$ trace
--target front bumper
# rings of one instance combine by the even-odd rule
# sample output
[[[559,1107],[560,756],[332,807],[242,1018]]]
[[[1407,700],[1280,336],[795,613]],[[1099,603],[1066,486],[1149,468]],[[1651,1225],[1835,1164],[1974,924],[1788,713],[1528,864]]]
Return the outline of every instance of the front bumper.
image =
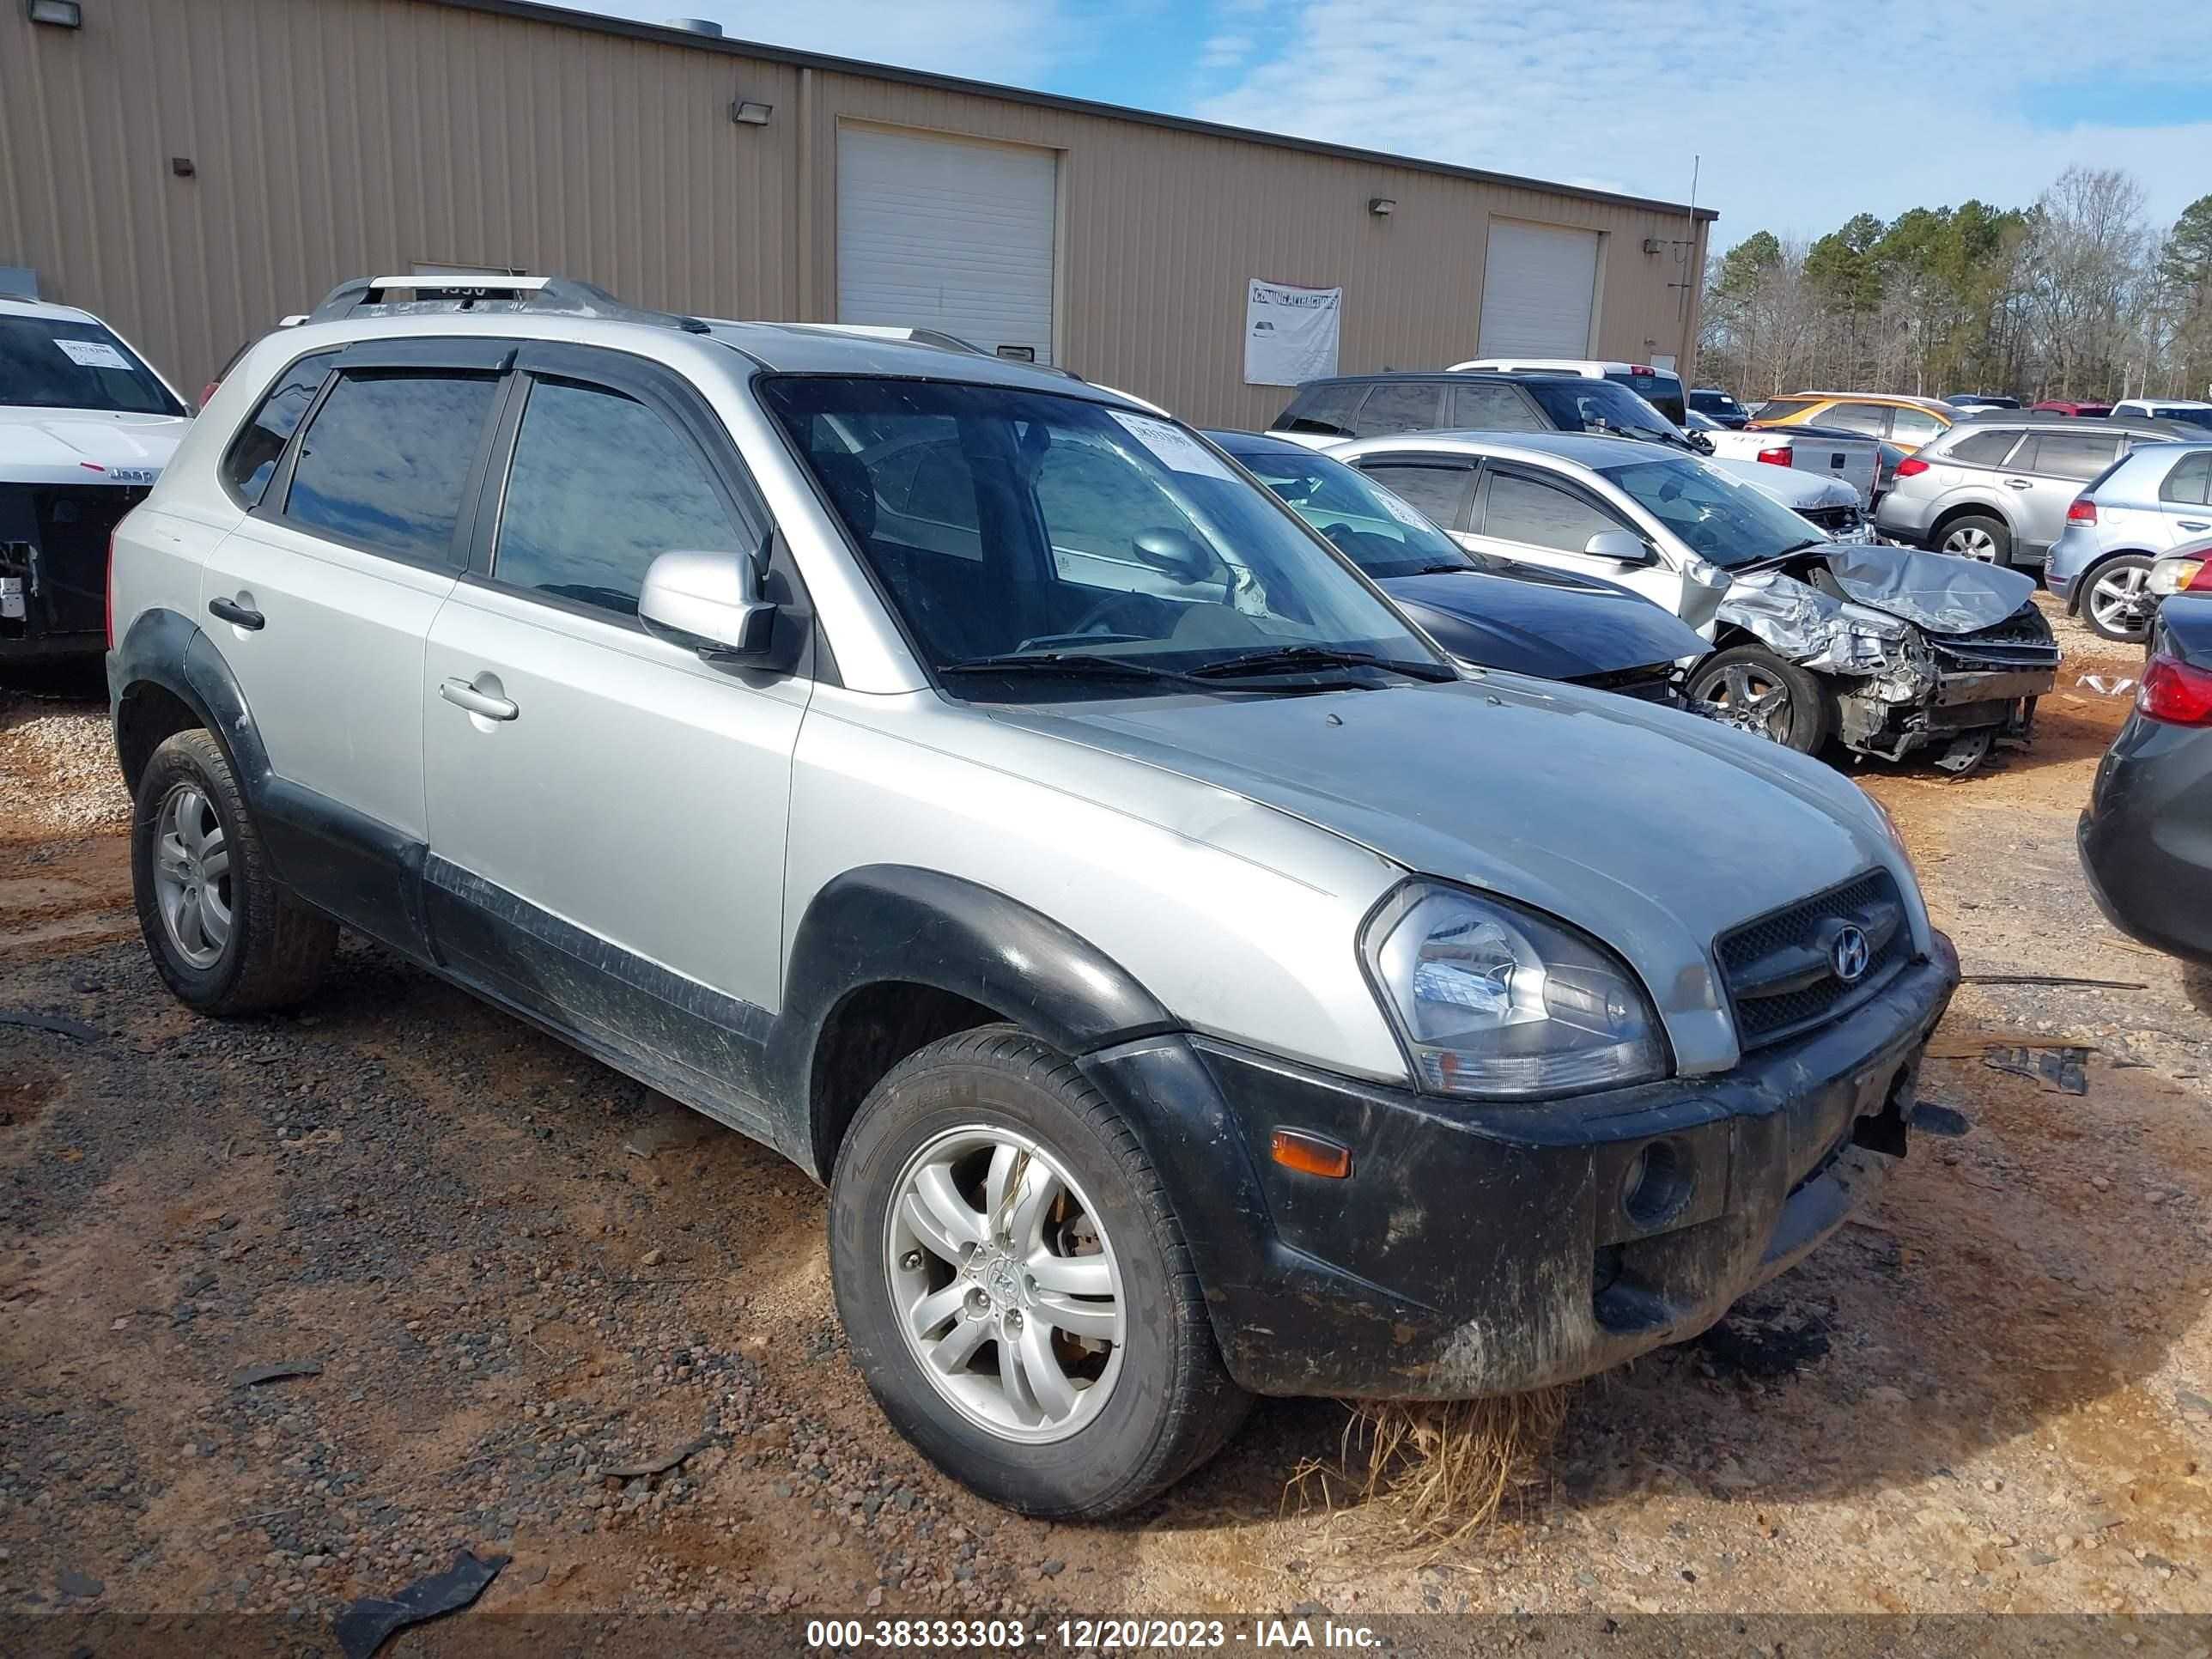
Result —
[[[1921,1053],[1959,981],[1956,957],[1939,934],[1936,957],[1910,962],[1868,1003],[1806,1038],[1758,1051],[1729,1074],[1675,1080],[1546,1105],[1504,1107],[1443,1101],[1312,1071],[1204,1038],[1155,1037],[1087,1058],[1084,1068],[1136,1121],[1182,1218],[1228,1369],[1245,1388],[1264,1394],[1449,1399],[1511,1393],[1583,1376],[1706,1329],[1741,1294],[1799,1261],[1878,1185],[1890,1155],[1903,1155]],[[1276,1128],[1318,1133],[1351,1149],[1352,1175],[1336,1181],[1285,1170],[1268,1155]]]

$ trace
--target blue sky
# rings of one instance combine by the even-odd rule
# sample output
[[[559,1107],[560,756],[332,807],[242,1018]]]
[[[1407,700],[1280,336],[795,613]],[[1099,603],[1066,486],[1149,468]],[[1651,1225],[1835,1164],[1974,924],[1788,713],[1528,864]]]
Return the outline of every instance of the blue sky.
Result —
[[[810,0],[803,8],[739,0],[592,0],[589,9],[652,20],[680,12],[716,18],[735,36],[1668,199],[1687,198],[1693,155],[1702,156],[1698,200],[1721,211],[1721,247],[1760,228],[1810,238],[1863,210],[1887,217],[1908,207],[1981,200],[2025,205],[2069,162],[2126,167],[2142,183],[2161,224],[2212,187],[2212,37],[2187,17],[2206,0],[1575,0],[1547,7],[1510,0]]]

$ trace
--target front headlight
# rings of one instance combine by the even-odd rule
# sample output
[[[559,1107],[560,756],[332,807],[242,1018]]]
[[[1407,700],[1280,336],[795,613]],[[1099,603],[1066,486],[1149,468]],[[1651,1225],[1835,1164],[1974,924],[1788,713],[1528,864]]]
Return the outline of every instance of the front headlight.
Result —
[[[2186,590],[2196,580],[2205,561],[2202,559],[2177,557],[2159,560],[2153,564],[2146,584],[2150,592],[2162,597],[2171,596]]]
[[[1362,945],[1382,997],[1413,1054],[1419,1086],[1431,1093],[1505,1099],[1563,1096],[1654,1080],[1667,1074],[1667,1057],[1655,1012],[1632,971],[1596,942],[1518,907],[1427,883],[1409,882],[1392,894],[1369,922]]]

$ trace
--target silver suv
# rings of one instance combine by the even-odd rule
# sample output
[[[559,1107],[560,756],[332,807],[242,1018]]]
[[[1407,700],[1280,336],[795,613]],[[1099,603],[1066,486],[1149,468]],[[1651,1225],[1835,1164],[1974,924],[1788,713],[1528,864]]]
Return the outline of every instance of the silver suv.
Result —
[[[2168,441],[2185,432],[2169,422],[2093,419],[2008,413],[1961,420],[1897,465],[1893,484],[1881,498],[1875,514],[1876,529],[1902,542],[2003,565],[2039,567],[2066,526],[2068,509],[2081,489],[2136,445]]]
[[[1598,691],[1495,672],[1465,679],[1348,562],[1210,442],[1118,392],[933,345],[635,313],[557,281],[457,294],[398,278],[345,285],[308,322],[256,343],[195,423],[156,490],[118,534],[109,670],[142,930],[162,980],[196,1011],[242,1016],[308,996],[343,926],[774,1148],[830,1185],[829,1257],[850,1352],[893,1423],[949,1473],[998,1501],[1042,1516],[1104,1516],[1143,1502],[1212,1455],[1257,1392],[1458,1398],[1566,1380],[1694,1333],[1831,1232],[1904,1148],[1918,1059],[1957,975],[1880,809],[1821,765],[1735,731]],[[1711,855],[1717,821],[1753,857]]]
[[[2101,637],[2130,644],[2147,640],[2158,600],[2149,576],[2154,562],[2212,532],[2212,442],[2162,444],[2135,450],[2085,487],[2069,511],[2066,530],[2053,547],[2045,574],[2048,588]]]

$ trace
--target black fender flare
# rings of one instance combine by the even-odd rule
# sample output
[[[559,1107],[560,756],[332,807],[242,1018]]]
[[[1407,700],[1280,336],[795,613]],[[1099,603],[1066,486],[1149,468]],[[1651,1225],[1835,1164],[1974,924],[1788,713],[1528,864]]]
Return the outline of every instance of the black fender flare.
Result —
[[[134,687],[155,685],[185,703],[223,745],[249,801],[258,801],[271,775],[266,749],[236,678],[217,647],[190,617],[159,606],[141,613],[116,647],[107,666],[118,757],[125,768],[126,782],[131,782],[127,733]]]
[[[1007,895],[963,878],[906,866],[873,865],[842,872],[817,892],[797,926],[785,974],[785,995],[769,1054],[769,1072],[786,1101],[811,1104],[815,1054],[825,1027],[848,998],[874,985],[901,981],[928,986],[993,1010],[1071,1056],[1180,1027],[1164,1007],[1124,968],[1067,927]]]

